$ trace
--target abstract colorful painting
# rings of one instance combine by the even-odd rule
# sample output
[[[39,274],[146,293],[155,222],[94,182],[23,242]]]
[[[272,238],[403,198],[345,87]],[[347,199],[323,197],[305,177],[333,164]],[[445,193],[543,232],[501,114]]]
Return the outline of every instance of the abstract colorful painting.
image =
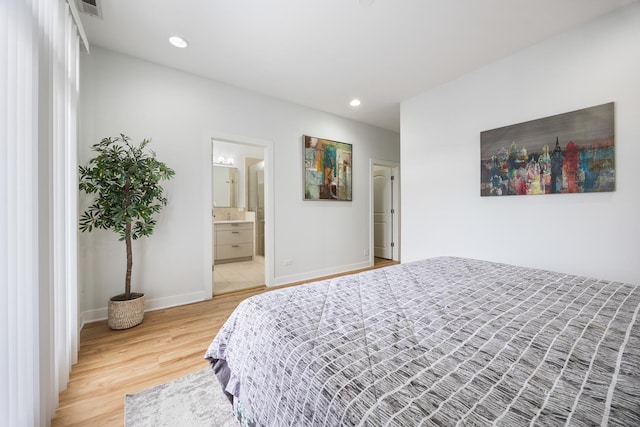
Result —
[[[304,200],[329,200],[352,201],[352,144],[338,142],[304,135],[303,140],[304,148]]]
[[[481,196],[534,195],[566,193],[604,192],[615,191],[614,102],[504,127],[481,132]]]

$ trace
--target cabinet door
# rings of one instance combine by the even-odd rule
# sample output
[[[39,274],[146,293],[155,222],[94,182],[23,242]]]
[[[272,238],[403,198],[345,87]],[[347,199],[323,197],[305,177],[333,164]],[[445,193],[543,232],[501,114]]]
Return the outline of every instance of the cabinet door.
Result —
[[[252,230],[234,230],[232,231],[220,231],[216,232],[216,238],[218,246],[224,245],[244,243],[252,243]]]
[[[220,260],[238,258],[251,257],[253,253],[253,247],[252,243],[241,243],[243,244],[223,245],[218,245],[216,253],[216,260]]]
[[[253,230],[253,223],[249,222],[238,222],[236,223],[215,223],[214,228],[216,232],[221,231],[225,231],[246,230]]]

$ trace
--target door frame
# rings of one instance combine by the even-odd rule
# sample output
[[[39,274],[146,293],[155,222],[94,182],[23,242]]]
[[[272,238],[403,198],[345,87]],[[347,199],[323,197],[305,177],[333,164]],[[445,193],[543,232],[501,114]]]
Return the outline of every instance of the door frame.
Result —
[[[372,267],[374,264],[374,199],[375,195],[374,188],[374,165],[383,166],[391,168],[391,173],[394,178],[392,183],[393,199],[393,205],[394,213],[392,223],[393,238],[394,246],[392,250],[392,260],[399,262],[401,249],[400,238],[400,163],[389,161],[370,158],[369,173],[370,192],[369,199],[369,223],[370,227],[369,238],[369,262]]]
[[[204,254],[202,266],[203,282],[203,299],[207,300],[213,298],[213,272],[211,267],[213,258],[213,214],[212,191],[212,172],[213,168],[212,157],[213,140],[238,144],[259,146],[263,147],[265,167],[264,175],[265,193],[265,253],[264,257],[265,271],[265,286],[271,286],[274,281],[274,268],[273,264],[274,244],[273,238],[274,228],[274,172],[273,168],[274,162],[274,145],[272,141],[264,139],[239,135],[229,134],[217,131],[208,130],[203,133],[202,157],[203,183],[203,190],[202,197],[205,202],[203,204],[202,217],[204,229],[204,233],[202,253]]]

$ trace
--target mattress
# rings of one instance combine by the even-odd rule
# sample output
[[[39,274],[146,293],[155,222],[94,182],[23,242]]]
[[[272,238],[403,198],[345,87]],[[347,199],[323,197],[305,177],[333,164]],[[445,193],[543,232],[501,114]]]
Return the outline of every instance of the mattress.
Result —
[[[285,426],[541,425],[640,425],[640,286],[470,259],[442,257],[408,263],[265,293],[243,301],[225,323],[205,353],[244,425]]]

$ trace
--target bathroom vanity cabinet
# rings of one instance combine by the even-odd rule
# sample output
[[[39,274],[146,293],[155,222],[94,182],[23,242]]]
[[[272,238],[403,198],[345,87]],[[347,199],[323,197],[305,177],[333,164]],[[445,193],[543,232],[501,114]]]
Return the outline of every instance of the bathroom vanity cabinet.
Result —
[[[214,222],[214,237],[213,242],[214,248],[214,264],[253,260],[254,251],[254,223],[251,221],[235,221],[224,221]]]

